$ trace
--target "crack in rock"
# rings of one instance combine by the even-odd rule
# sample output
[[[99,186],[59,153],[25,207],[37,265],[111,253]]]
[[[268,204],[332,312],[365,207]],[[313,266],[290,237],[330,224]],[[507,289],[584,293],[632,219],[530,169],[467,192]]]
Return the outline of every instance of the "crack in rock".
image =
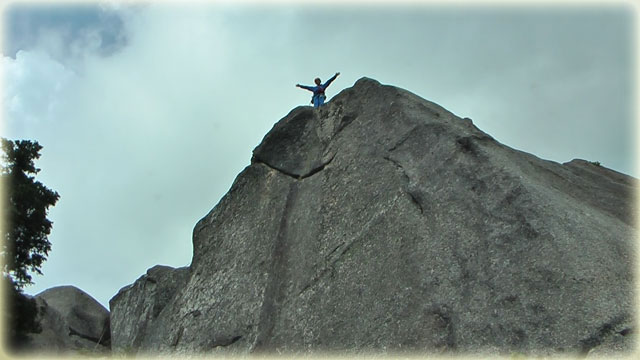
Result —
[[[259,352],[269,349],[272,334],[284,302],[287,279],[282,275],[286,273],[286,264],[289,253],[289,245],[287,242],[288,223],[291,211],[297,199],[298,187],[298,182],[291,182],[285,203],[278,232],[273,246],[271,258],[271,267],[268,273],[268,277],[266,286],[263,297],[263,302],[260,311],[257,335],[253,347],[253,352]]]
[[[403,190],[408,194],[410,199],[417,207],[421,214],[424,214],[424,208],[421,201],[420,196],[417,192],[411,189],[412,185],[411,186],[412,182],[410,177],[407,173],[403,166],[396,160],[388,156],[385,156],[382,158],[392,163],[395,167],[401,171],[405,178],[407,183],[407,188]]]
[[[77,336],[84,339],[104,346],[108,346],[109,340],[108,336],[105,340],[105,334],[109,334],[105,331],[102,332],[100,338],[98,338],[86,335],[81,333],[77,331],[71,327],[69,327],[69,336]]]
[[[580,348],[579,353],[584,356],[588,354],[590,350],[602,344],[609,337],[616,335],[626,336],[632,333],[632,329],[627,327],[621,330],[615,329],[627,321],[628,317],[626,314],[622,314],[615,317],[598,328],[596,332],[586,339],[580,340],[579,344]]]
[[[215,338],[214,339],[210,346],[211,349],[218,347],[226,347],[231,345],[235,343],[243,337],[242,335],[239,335],[235,336],[223,336]]]
[[[300,175],[289,172],[286,170],[272,165],[254,156],[253,163],[257,163],[262,164],[282,174],[297,180],[302,180],[306,178],[310,177],[325,169],[325,167],[331,163],[336,156],[336,153],[335,153],[325,162],[305,173]]]
[[[396,142],[392,147],[387,150],[388,152],[392,152],[394,151],[405,143],[421,125],[416,125],[404,134],[401,138],[401,139]]]
[[[424,209],[416,194],[412,191],[408,190],[407,192],[410,197],[412,201],[418,208],[421,214],[424,214]]]
[[[175,348],[178,345],[182,338],[184,331],[184,327],[182,326],[180,326],[170,346]]]

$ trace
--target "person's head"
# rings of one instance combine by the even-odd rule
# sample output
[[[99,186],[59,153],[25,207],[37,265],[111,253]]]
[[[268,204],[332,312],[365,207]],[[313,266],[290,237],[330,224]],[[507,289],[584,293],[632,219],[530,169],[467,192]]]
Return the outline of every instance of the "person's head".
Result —
[[[321,79],[319,78],[315,78],[314,82],[315,82],[316,85],[320,85],[321,83]]]

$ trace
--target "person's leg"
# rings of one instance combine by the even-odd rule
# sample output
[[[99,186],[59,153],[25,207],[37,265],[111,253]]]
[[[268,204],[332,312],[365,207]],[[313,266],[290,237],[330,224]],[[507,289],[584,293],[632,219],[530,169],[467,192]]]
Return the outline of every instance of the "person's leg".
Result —
[[[319,107],[322,103],[321,102],[321,97],[319,96],[314,96],[313,99],[313,104],[315,108]]]

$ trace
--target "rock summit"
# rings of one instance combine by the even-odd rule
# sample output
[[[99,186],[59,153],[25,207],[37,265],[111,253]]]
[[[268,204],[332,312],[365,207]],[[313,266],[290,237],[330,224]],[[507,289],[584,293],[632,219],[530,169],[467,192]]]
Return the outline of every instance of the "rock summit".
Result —
[[[290,354],[311,353],[405,353],[584,354],[632,349],[633,331],[633,271],[636,228],[634,194],[636,179],[581,159],[559,164],[503,145],[465,119],[407,91],[363,77],[318,110],[305,105],[294,109],[275,125],[253,152],[252,164],[239,174],[228,193],[195,227],[193,234],[193,260],[188,268],[157,267],[111,299],[111,337],[113,352],[156,353]]]

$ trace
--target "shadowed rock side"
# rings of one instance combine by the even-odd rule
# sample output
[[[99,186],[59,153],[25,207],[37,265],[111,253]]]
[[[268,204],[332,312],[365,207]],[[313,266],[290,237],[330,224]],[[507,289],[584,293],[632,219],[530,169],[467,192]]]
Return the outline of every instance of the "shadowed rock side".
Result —
[[[110,314],[104,307],[93,298],[81,290],[73,286],[59,286],[44,291],[35,296],[38,312],[37,321],[41,328],[40,333],[32,333],[28,335],[28,342],[23,350],[25,355],[32,353],[50,354],[55,356],[94,355],[107,355],[110,350]]]
[[[318,110],[301,106],[279,121],[254,151],[253,159],[218,205],[194,227],[194,254],[188,277],[151,324],[136,336],[135,351],[186,353],[196,352],[236,354],[254,353],[337,352],[343,354],[369,352],[531,353],[535,354],[604,352],[630,348],[632,335],[632,257],[635,228],[632,216],[634,179],[578,159],[563,165],[506,147],[475,127],[469,119],[460,119],[443,108],[406,91],[363,78]],[[119,306],[119,297],[112,299],[112,317],[143,314],[135,307]],[[145,292],[135,285],[120,292],[132,299],[145,297]],[[112,320],[114,347],[119,329]]]
[[[157,265],[150,269],[133,284],[123,288],[110,301],[111,319],[113,331],[111,335],[112,339],[112,353],[126,355],[131,352],[135,352],[161,312],[172,299],[177,291],[184,287],[189,272],[188,268],[180,268],[176,269],[166,266]]]

